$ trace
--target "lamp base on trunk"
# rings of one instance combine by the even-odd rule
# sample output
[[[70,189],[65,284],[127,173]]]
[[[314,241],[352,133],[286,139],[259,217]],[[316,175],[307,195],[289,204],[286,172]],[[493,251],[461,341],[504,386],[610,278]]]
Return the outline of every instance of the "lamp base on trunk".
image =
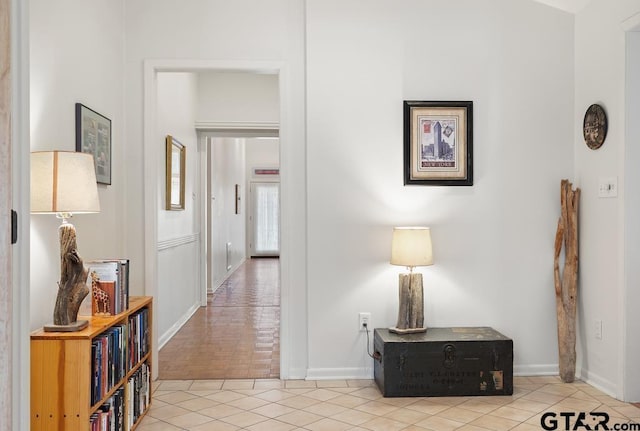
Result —
[[[398,318],[396,326],[388,330],[397,334],[407,334],[425,332],[426,328],[424,324],[423,280],[421,273],[399,274],[399,307]]]
[[[44,332],[76,332],[82,330],[88,326],[88,320],[78,320],[67,325],[63,325],[49,324],[43,327]]]
[[[395,333],[400,335],[418,333],[422,333],[427,331],[426,327],[417,328],[413,328],[401,329],[396,327],[392,327],[388,329],[390,333]]]

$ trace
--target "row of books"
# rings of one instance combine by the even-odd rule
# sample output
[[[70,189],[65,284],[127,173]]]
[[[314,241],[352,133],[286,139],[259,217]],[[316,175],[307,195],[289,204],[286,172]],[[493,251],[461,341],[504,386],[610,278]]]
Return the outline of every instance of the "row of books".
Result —
[[[129,361],[128,363],[129,369],[139,362],[150,350],[150,344],[149,311],[146,307],[129,316],[129,320],[128,355]]]
[[[134,425],[146,410],[150,403],[150,387],[150,369],[147,363],[143,363],[130,378],[127,383],[127,390],[129,395],[127,408],[128,428],[129,430]]]
[[[124,407],[125,403],[124,388],[121,387],[102,405],[98,409],[90,418],[90,431],[124,431],[125,418],[124,415]]]
[[[119,381],[123,379],[126,373],[126,363],[127,329],[125,325],[117,325],[110,328],[102,334],[93,339],[91,352],[92,356],[92,377],[91,400],[92,405],[96,403],[106,395],[110,389],[114,387]]]
[[[127,371],[131,369],[150,352],[150,344],[149,311],[146,307],[128,317],[128,325],[116,325],[110,328],[102,334],[92,340],[92,386],[91,401],[92,405],[96,403],[106,395],[109,391],[123,379]]]
[[[100,260],[93,260],[86,262],[89,276],[88,280],[91,284],[92,294],[92,315],[116,315],[126,310],[129,306],[129,259],[102,259]],[[106,300],[102,293],[106,294]]]

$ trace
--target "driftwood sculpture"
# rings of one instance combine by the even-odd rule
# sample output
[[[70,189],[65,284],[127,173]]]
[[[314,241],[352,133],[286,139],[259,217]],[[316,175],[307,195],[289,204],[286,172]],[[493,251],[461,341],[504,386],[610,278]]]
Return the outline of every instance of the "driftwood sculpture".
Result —
[[[78,322],[77,317],[79,308],[83,300],[89,292],[86,282],[87,278],[87,271],[84,267],[83,262],[77,251],[76,234],[75,227],[71,224],[64,222],[59,229],[61,269],[61,276],[58,285],[58,292],[54,312],[53,325],[48,325],[44,327],[45,331],[61,331],[65,332],[76,331],[86,326],[88,322],[84,321]]]
[[[559,361],[560,377],[564,383],[574,382],[576,365],[576,313],[577,291],[578,261],[578,209],[580,194],[580,188],[573,190],[570,182],[566,179],[561,181],[561,213],[558,223],[555,240],[554,275],[558,332]],[[561,273],[560,269],[560,255],[564,247],[564,266]]]

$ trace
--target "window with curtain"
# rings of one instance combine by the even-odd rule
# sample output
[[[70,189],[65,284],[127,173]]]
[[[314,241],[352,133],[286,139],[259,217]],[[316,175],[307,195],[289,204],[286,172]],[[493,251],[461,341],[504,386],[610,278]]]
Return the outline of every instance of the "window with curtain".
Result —
[[[279,255],[279,221],[280,217],[279,210],[279,183],[253,183],[254,214],[253,215],[254,255]]]

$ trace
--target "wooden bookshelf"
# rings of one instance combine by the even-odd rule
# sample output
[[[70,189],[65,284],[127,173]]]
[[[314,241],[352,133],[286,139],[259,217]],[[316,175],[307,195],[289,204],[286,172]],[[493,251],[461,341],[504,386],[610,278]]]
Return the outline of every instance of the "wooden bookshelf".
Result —
[[[147,411],[142,412],[131,428],[127,423],[129,401],[133,395],[127,388],[127,383],[133,374],[145,364],[149,367],[149,377],[151,362],[150,358],[152,334],[152,297],[130,297],[129,310],[114,316],[82,316],[81,318],[89,321],[88,327],[78,332],[46,332],[40,329],[31,333],[31,431],[90,431],[90,418],[118,389],[124,387],[124,430],[130,431],[134,429]],[[113,385],[100,400],[92,404],[91,399],[93,380],[92,366],[94,362],[92,355],[92,341],[116,325],[129,325],[129,317],[146,308],[147,310],[147,353],[131,367],[125,366],[125,376]],[[149,403],[151,399],[150,377],[148,387]],[[127,339],[131,334],[127,331]]]

